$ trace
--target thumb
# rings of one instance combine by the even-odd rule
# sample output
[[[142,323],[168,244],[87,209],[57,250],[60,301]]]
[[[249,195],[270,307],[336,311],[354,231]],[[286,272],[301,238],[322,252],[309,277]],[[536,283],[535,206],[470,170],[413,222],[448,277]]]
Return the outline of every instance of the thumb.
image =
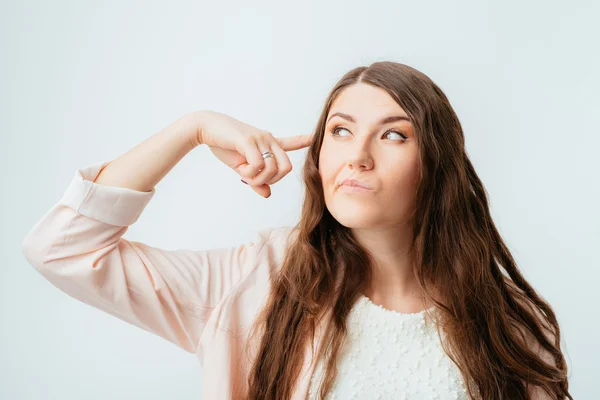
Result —
[[[314,133],[306,135],[299,135],[287,137],[280,138],[276,138],[276,139],[280,146],[284,151],[289,151],[301,149],[307,147],[311,145],[314,139]]]

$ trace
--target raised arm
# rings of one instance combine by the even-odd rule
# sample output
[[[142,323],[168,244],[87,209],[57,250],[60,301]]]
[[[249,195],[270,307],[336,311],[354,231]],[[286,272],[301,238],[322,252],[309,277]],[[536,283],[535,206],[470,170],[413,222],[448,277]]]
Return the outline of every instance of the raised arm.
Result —
[[[155,186],[181,158],[199,144],[196,125],[198,114],[182,118],[113,161],[103,161],[78,169],[60,200],[34,225],[22,242],[22,250],[29,263],[52,284],[72,297],[162,337],[192,353],[196,353],[201,334],[214,308],[253,266],[268,242],[272,228],[261,230],[252,241],[228,248],[197,250],[185,249],[169,251],[138,242],[126,240],[122,237],[130,225],[135,223],[155,193]],[[270,176],[258,179],[274,179]]]
[[[200,122],[197,113],[192,113],[184,116],[162,130],[142,142],[105,166],[93,180],[99,184],[127,188],[138,191],[151,192],[157,184],[183,157],[200,144],[197,140],[197,134]]]

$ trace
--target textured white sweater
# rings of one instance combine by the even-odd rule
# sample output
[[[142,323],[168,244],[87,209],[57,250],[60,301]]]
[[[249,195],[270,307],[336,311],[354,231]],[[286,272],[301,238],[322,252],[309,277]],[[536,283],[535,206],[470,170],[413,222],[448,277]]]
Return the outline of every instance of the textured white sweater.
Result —
[[[338,373],[334,386],[327,399],[346,400],[359,399],[363,400],[406,399],[469,399],[463,380],[457,367],[442,349],[440,339],[434,324],[431,320],[425,318],[425,311],[411,314],[393,311],[374,304],[369,298],[362,295],[349,314],[348,325],[348,334],[338,359]],[[321,359],[310,382],[309,400],[318,399],[318,385],[323,378],[324,364]]]

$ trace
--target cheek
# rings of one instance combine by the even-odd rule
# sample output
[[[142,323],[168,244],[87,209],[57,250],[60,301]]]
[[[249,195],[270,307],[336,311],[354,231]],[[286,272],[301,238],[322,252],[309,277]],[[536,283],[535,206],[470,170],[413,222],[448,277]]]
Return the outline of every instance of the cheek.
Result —
[[[332,155],[325,151],[322,151],[319,160],[319,172],[324,185],[327,185],[333,181],[335,181],[335,176],[337,168],[338,162]]]
[[[416,185],[417,171],[417,163],[412,159],[388,164],[380,176],[385,180],[384,186],[393,192],[401,195],[405,195],[412,192]]]

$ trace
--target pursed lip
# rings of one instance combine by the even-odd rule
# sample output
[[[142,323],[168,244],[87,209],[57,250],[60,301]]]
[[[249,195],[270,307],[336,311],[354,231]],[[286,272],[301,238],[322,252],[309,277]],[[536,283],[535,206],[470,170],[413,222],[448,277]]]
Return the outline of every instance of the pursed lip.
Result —
[[[370,187],[365,183],[361,181],[354,179],[346,179],[339,185],[341,186],[348,185],[346,186],[351,186],[360,187],[365,189],[372,190],[372,188]]]

